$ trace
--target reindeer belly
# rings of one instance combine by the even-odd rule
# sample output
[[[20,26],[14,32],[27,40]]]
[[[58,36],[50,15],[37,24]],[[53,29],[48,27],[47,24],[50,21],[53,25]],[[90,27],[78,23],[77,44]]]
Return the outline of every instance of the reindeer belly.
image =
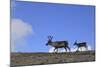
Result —
[[[63,41],[59,42],[54,42],[50,43],[50,45],[57,48],[61,48],[66,46],[65,43],[66,42],[61,42]]]

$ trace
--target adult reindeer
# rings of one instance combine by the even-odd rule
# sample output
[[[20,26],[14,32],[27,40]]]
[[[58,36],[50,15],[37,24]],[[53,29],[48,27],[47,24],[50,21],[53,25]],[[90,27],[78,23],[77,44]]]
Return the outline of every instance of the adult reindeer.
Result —
[[[86,43],[86,42],[77,43],[77,41],[75,41],[74,45],[78,46],[77,47],[77,52],[79,49],[80,48],[84,47],[86,51],[87,49],[88,51],[88,47]]]
[[[68,45],[68,41],[54,41],[53,43],[52,39],[53,37],[52,36],[48,36],[48,43],[47,41],[46,45],[50,45],[54,47],[55,48],[54,51],[54,53],[57,48],[57,54],[58,52],[58,48],[64,48],[66,51],[67,53],[67,48],[68,48],[70,52],[70,49]]]

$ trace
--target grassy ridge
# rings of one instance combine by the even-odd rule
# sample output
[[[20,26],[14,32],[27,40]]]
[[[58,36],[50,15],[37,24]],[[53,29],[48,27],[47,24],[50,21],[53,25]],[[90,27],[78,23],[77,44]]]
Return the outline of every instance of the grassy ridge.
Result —
[[[45,53],[41,52],[35,53],[11,53],[11,66],[15,66],[13,67],[17,66],[21,66],[34,65],[50,64],[63,63],[79,62],[81,62],[95,61],[95,51],[87,51],[83,52],[76,52],[62,53],[56,53],[58,54],[50,53]]]

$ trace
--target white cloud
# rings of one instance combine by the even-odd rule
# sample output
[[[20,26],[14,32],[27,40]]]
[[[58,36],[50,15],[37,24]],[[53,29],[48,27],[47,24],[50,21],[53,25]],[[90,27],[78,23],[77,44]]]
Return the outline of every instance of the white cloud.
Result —
[[[90,46],[88,46],[88,50],[92,50],[92,47]]]
[[[54,52],[54,47],[53,47],[49,49],[49,52],[52,53]]]
[[[28,36],[29,35],[33,35],[34,33],[32,29],[32,26],[29,24],[25,22],[20,19],[11,19],[11,51],[15,51],[15,49],[16,45],[21,44],[23,43],[24,37]]]
[[[60,49],[62,48],[58,48],[58,53],[62,52],[66,52],[66,50],[64,48]],[[48,52],[53,53],[55,48],[53,47],[48,50],[50,51]],[[55,52],[57,51],[56,49]],[[67,52],[69,52],[68,50]]]
[[[62,52],[66,52],[66,50],[64,48],[60,49],[62,48],[58,48],[58,53]],[[54,47],[50,48],[48,52],[53,53],[54,51]],[[77,49],[78,48],[71,48],[71,52],[75,52]],[[68,52],[69,52],[68,48],[67,51]]]
[[[16,35],[17,37],[18,38],[23,37],[29,34],[32,34],[33,33],[32,26],[27,23],[26,23],[23,21],[19,19],[12,19],[11,22],[11,33],[12,35]]]
[[[58,50],[59,54],[61,52],[66,52],[64,48],[62,49],[58,48]],[[77,51],[77,47],[75,48],[71,48],[71,52],[76,52]],[[50,54],[51,53],[54,52],[54,47],[53,47],[49,49]],[[88,45],[88,50],[92,50],[92,49],[90,45]],[[82,47],[82,51],[88,51],[83,47]],[[81,48],[79,48],[79,51],[81,51]],[[68,52],[69,52],[68,48],[67,51]]]
[[[71,52],[73,52],[77,51],[77,47],[75,48],[71,48]],[[78,49],[80,50],[78,51],[88,51],[83,47]],[[92,48],[89,44],[88,46],[88,50],[92,50]]]

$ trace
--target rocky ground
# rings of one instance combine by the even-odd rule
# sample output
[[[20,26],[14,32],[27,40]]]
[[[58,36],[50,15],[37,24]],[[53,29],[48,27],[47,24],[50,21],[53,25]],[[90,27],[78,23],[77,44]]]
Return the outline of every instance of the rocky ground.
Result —
[[[83,62],[95,61],[95,51],[87,51],[83,52],[76,52],[62,53],[55,53],[57,54],[53,53],[41,53],[43,52],[37,53],[11,53],[11,67],[22,66],[26,66],[37,65],[50,64],[65,63],[81,62]]]

